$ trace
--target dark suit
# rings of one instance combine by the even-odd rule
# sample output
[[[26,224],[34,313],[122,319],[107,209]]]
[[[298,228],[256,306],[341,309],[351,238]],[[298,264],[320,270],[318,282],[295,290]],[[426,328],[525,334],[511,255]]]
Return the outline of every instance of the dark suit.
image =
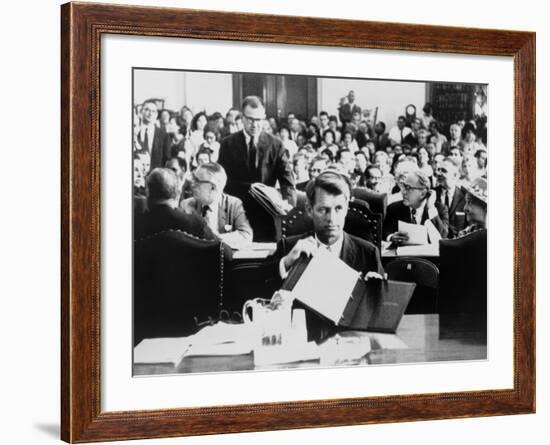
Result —
[[[373,138],[375,146],[376,151],[381,150],[385,151],[387,147],[391,146],[391,142],[387,133],[384,133],[380,135],[375,135]]]
[[[170,159],[171,153],[171,136],[159,127],[155,127],[152,145],[150,151],[148,146],[146,147],[143,141],[138,138],[138,142],[143,150],[150,154],[150,166],[151,170],[158,167],[163,167],[168,159]]]
[[[411,210],[409,206],[405,206],[402,200],[393,203],[388,206],[385,221],[384,219],[383,235],[385,239],[391,234],[397,232],[398,228],[398,221],[402,221],[408,223],[412,223],[411,216]],[[436,201],[435,206],[439,214],[430,220],[432,222],[443,238],[447,238],[448,232],[449,220],[447,208],[443,205]],[[424,224],[429,218],[427,205],[425,205],[421,220],[421,224]]]
[[[383,275],[384,271],[380,258],[380,254],[378,248],[373,244],[367,241],[344,232],[343,235],[343,241],[339,258],[349,266],[359,272],[365,273],[373,271]],[[275,278],[275,282],[282,283],[279,271],[279,265],[281,258],[288,254],[299,240],[310,236],[314,236],[312,232],[283,239],[278,242],[276,251],[272,256],[271,261]]]
[[[280,186],[283,199],[287,199],[291,205],[295,205],[296,199],[295,179],[291,163],[281,141],[268,133],[262,132],[259,137],[256,149],[257,168],[249,168],[248,161],[248,148],[243,130],[229,136],[222,140],[218,162],[225,168],[228,178],[226,192],[242,200],[255,234],[255,240],[269,240],[274,237],[273,220],[248,193],[252,183],[259,182],[274,187],[278,181]]]
[[[135,230],[133,239],[137,240],[158,233],[169,230],[180,230],[197,237],[204,239],[214,240],[216,238],[204,220],[196,215],[191,215],[185,214],[181,209],[174,209],[167,205],[162,204],[155,205],[134,221]]]
[[[449,219],[449,238],[453,238],[457,236],[460,231],[465,228],[465,217],[464,213],[465,197],[460,187],[456,186],[454,192],[453,196],[448,209]],[[440,185],[435,188],[436,192],[436,198],[437,202],[444,202],[444,198],[442,198],[443,189]],[[462,215],[457,215],[457,212],[462,212]]]
[[[381,263],[379,250],[372,243],[348,234],[344,232],[342,246],[339,257],[343,261],[349,266],[359,272],[366,273],[372,271],[384,275],[384,270]],[[299,240],[313,235],[313,233],[308,233],[283,239],[278,243],[276,252],[272,256],[272,260],[269,264],[273,271],[274,283],[274,290],[281,288],[282,282],[279,270],[279,264],[281,260],[294,246]],[[335,328],[332,324],[316,314],[306,309],[306,323],[308,334],[308,340],[320,341],[334,333]],[[303,307],[299,302],[295,301],[296,307]]]

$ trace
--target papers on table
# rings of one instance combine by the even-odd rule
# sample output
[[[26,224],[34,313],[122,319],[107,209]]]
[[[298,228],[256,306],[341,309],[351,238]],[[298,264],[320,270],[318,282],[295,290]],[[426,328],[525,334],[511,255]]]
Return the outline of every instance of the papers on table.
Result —
[[[262,243],[258,242],[254,242],[240,247],[234,251],[233,255],[233,259],[259,259],[266,258],[273,253],[276,249],[276,243],[272,242],[268,242]]]
[[[138,364],[169,363],[177,365],[190,346],[190,337],[182,337],[180,338],[166,338],[144,339],[134,348],[134,363]]]
[[[358,279],[360,274],[337,257],[326,251],[321,249],[312,258],[293,289],[295,297],[307,306],[338,324]]]
[[[409,223],[399,220],[398,223],[398,231],[407,233],[409,239],[403,244],[407,245],[423,245],[428,243],[428,232],[426,226],[422,225]]]
[[[205,327],[193,335],[187,337],[173,338],[165,338],[143,339],[134,349],[134,364],[149,364],[170,363],[176,366],[180,363],[183,357],[190,356],[207,355],[211,356],[220,355],[234,355],[249,354],[252,350],[252,340],[248,325],[219,322],[214,325]]]
[[[395,254],[395,256],[439,256],[439,241],[441,240],[441,236],[438,230],[430,220],[427,220],[423,225],[407,223],[402,221],[398,221],[398,230],[408,233],[409,239],[403,246],[397,247]],[[383,256],[391,256],[386,249],[386,254]]]

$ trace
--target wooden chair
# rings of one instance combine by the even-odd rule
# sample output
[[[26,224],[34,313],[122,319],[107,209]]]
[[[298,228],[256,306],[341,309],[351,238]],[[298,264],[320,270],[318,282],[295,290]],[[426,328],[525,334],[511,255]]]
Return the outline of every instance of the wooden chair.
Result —
[[[211,317],[216,318],[223,305],[223,281],[226,247],[219,241],[202,240],[179,230],[168,230],[134,242],[134,345],[144,338],[165,337],[176,337],[190,335],[198,330],[198,323]]]
[[[402,257],[394,260],[385,266],[385,270],[389,279],[398,281],[415,282],[417,285],[405,313],[410,314],[414,314],[437,313],[437,308],[439,277],[439,270],[433,263],[425,259],[414,257]]]

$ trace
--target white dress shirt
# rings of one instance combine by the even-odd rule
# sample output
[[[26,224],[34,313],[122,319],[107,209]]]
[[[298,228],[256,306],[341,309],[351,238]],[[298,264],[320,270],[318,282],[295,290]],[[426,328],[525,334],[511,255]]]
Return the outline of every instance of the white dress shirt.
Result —
[[[154,123],[153,123],[146,125],[142,125],[140,130],[139,137],[140,142],[143,143],[145,139],[145,133],[147,129],[148,142],[148,146],[147,148],[150,153],[152,150],[154,136],[156,127]]]
[[[318,239],[317,235],[313,236],[317,244],[318,249],[323,249],[327,251],[331,254],[339,257],[342,249],[343,243],[343,232],[338,240],[330,246],[323,243]],[[286,270],[284,263],[284,256],[279,263],[279,271],[280,275],[283,280],[287,278],[289,271]]]

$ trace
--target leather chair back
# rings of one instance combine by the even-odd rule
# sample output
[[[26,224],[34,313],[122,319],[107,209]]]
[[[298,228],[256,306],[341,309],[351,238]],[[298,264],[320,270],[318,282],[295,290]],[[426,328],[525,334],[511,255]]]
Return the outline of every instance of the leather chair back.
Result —
[[[134,242],[134,345],[144,338],[165,337],[176,337],[189,335],[197,331],[197,323],[211,317],[217,317],[223,301],[223,276],[225,247],[221,242],[203,240],[178,230],[168,230]]]

